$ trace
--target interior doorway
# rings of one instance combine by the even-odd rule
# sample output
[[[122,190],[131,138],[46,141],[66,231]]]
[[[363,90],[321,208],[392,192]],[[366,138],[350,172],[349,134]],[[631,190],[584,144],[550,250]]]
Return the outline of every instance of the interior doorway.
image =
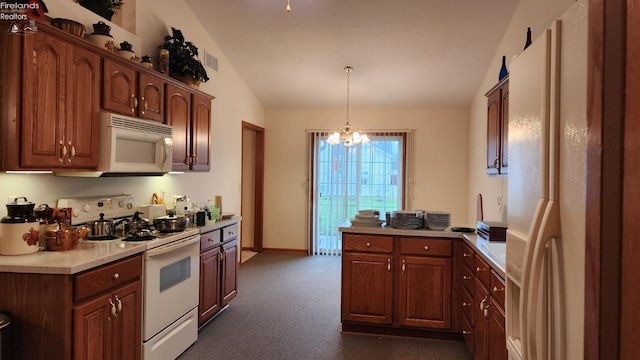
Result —
[[[241,246],[240,264],[246,261],[256,254],[263,251],[263,210],[264,188],[264,128],[242,121],[242,148],[241,203],[241,214],[242,218],[241,227],[241,236],[240,238]]]

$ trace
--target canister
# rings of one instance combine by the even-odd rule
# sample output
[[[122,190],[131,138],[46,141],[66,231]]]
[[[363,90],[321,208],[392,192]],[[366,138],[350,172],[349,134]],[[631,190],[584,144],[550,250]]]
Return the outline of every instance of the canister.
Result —
[[[33,212],[35,204],[27,201],[26,197],[18,197],[12,202],[6,204],[8,215],[0,219],[0,255],[19,255],[33,253],[39,251],[39,223]]]

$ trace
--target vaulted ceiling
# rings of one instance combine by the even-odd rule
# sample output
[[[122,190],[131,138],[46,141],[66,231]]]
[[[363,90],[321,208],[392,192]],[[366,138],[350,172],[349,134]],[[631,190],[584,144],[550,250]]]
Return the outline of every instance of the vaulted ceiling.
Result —
[[[499,69],[499,64],[490,64],[519,0],[290,0],[291,12],[284,11],[288,0],[186,0],[236,70],[266,108],[321,107],[345,106],[347,76],[343,69],[348,65],[355,69],[351,74],[350,94],[352,106],[468,106],[489,66]]]

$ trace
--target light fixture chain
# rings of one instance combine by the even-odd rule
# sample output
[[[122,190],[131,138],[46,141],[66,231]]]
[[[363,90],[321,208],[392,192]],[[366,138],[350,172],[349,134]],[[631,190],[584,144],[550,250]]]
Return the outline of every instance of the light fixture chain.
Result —
[[[347,73],[347,114],[346,123],[349,124],[349,119],[350,115],[349,111],[350,99],[350,73],[352,70],[352,68],[348,66],[344,69]]]

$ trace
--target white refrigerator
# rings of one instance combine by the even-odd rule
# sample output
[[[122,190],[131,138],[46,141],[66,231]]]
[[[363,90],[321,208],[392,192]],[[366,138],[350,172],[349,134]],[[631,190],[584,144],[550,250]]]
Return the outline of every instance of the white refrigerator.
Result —
[[[508,222],[506,268],[506,327],[509,358],[519,360],[570,360],[583,358],[585,253],[586,154],[587,132],[587,0],[579,0],[520,55],[511,62],[509,72],[509,129]]]

